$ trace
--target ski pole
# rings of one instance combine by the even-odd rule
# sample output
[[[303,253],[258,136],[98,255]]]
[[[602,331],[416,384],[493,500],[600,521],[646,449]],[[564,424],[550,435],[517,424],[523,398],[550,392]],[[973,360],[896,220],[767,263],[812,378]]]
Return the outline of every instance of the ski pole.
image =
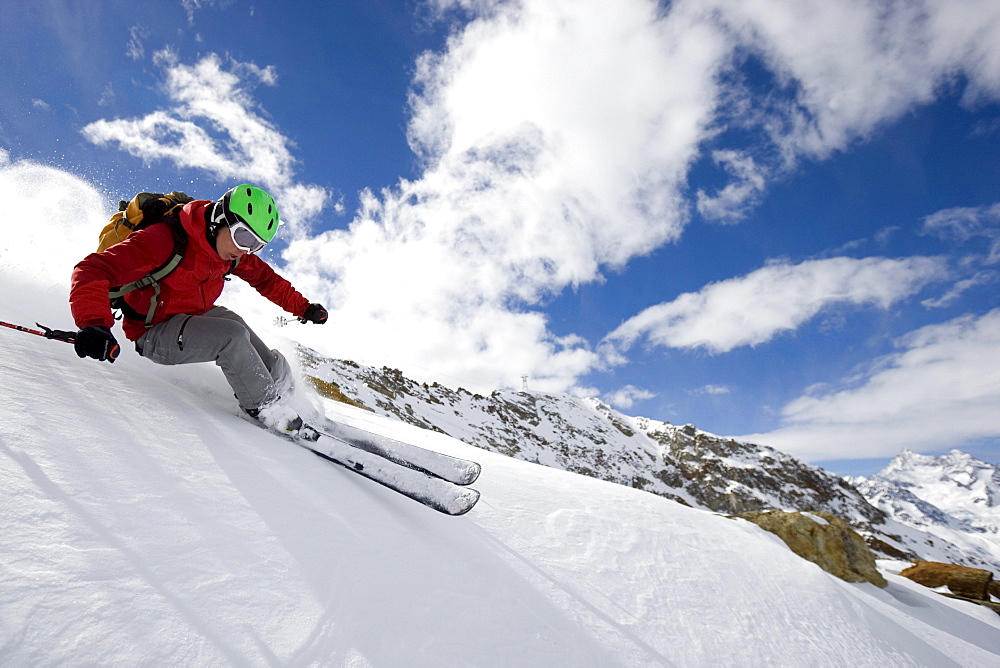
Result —
[[[68,343],[75,343],[76,337],[76,332],[60,330],[54,330],[37,323],[36,324],[42,331],[35,330],[11,323],[0,321],[0,326],[7,327],[19,331],[43,337],[49,339],[61,341]],[[120,352],[120,346],[116,345],[107,351],[108,360],[112,362],[117,358]]]
[[[45,331],[39,331],[14,324],[0,321],[0,325],[9,328],[19,331],[36,335],[46,338],[71,343],[75,343],[75,332],[56,330],[51,329],[36,323],[36,326]]]

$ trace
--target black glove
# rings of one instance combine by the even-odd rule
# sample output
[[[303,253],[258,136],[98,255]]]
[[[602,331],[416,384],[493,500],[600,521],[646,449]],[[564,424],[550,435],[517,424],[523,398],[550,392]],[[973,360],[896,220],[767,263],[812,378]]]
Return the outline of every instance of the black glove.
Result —
[[[87,326],[80,329],[75,338],[74,345],[76,352],[80,358],[91,357],[100,361],[107,361],[113,363],[120,353],[120,347],[109,328],[102,326]]]
[[[323,324],[327,322],[329,315],[327,310],[321,305],[317,303],[312,303],[307,307],[302,316],[299,317],[299,321],[303,323],[310,322],[317,324]]]

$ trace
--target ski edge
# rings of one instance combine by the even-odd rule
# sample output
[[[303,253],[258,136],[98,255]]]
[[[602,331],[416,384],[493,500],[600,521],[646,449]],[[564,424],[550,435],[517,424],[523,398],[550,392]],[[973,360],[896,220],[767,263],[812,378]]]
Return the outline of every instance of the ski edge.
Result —
[[[344,434],[330,433],[336,430],[337,423],[327,418],[324,422],[323,428],[316,428],[321,434],[383,458],[400,465],[442,479],[459,486],[467,486],[473,484],[480,476],[482,469],[481,465],[475,461],[444,454],[396,439],[368,432],[362,428],[344,425],[350,429],[370,435],[370,439],[352,437]],[[408,459],[404,453],[394,451],[391,445],[383,445],[380,440],[398,444],[402,449],[421,452],[421,454],[446,464],[437,470],[423,466]],[[456,473],[445,472],[446,466],[452,468]]]
[[[421,491],[388,481],[361,462],[351,462],[349,457],[339,456],[333,451],[323,451],[321,445],[295,440],[297,444],[309,450],[314,454],[321,458],[351,471],[434,510],[449,516],[463,516],[474,508],[481,496],[480,491],[464,486],[459,486],[437,477],[396,463],[384,458],[380,466],[387,467],[396,466],[413,474],[422,476],[434,482],[437,488],[446,492],[449,498],[444,500],[432,494],[421,493]],[[375,453],[367,453],[373,456],[378,457]],[[348,443],[344,443],[349,447],[355,447]]]

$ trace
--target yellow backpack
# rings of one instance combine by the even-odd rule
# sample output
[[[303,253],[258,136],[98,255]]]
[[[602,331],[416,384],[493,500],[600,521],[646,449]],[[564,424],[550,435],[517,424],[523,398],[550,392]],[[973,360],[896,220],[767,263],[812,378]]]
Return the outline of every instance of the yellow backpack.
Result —
[[[167,194],[140,192],[130,201],[120,201],[119,210],[111,217],[109,223],[101,230],[97,252],[100,252],[123,240],[133,232],[169,217],[176,217],[183,206],[194,199],[182,192],[175,191]]]

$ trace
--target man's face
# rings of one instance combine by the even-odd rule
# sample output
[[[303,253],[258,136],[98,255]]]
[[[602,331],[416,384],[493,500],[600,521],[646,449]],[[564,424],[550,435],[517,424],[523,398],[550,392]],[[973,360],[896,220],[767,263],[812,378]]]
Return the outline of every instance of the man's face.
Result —
[[[216,249],[221,259],[227,262],[231,262],[240,258],[248,254],[248,251],[238,248],[233,242],[231,232],[229,228],[224,226],[220,226],[217,233],[216,240]]]

